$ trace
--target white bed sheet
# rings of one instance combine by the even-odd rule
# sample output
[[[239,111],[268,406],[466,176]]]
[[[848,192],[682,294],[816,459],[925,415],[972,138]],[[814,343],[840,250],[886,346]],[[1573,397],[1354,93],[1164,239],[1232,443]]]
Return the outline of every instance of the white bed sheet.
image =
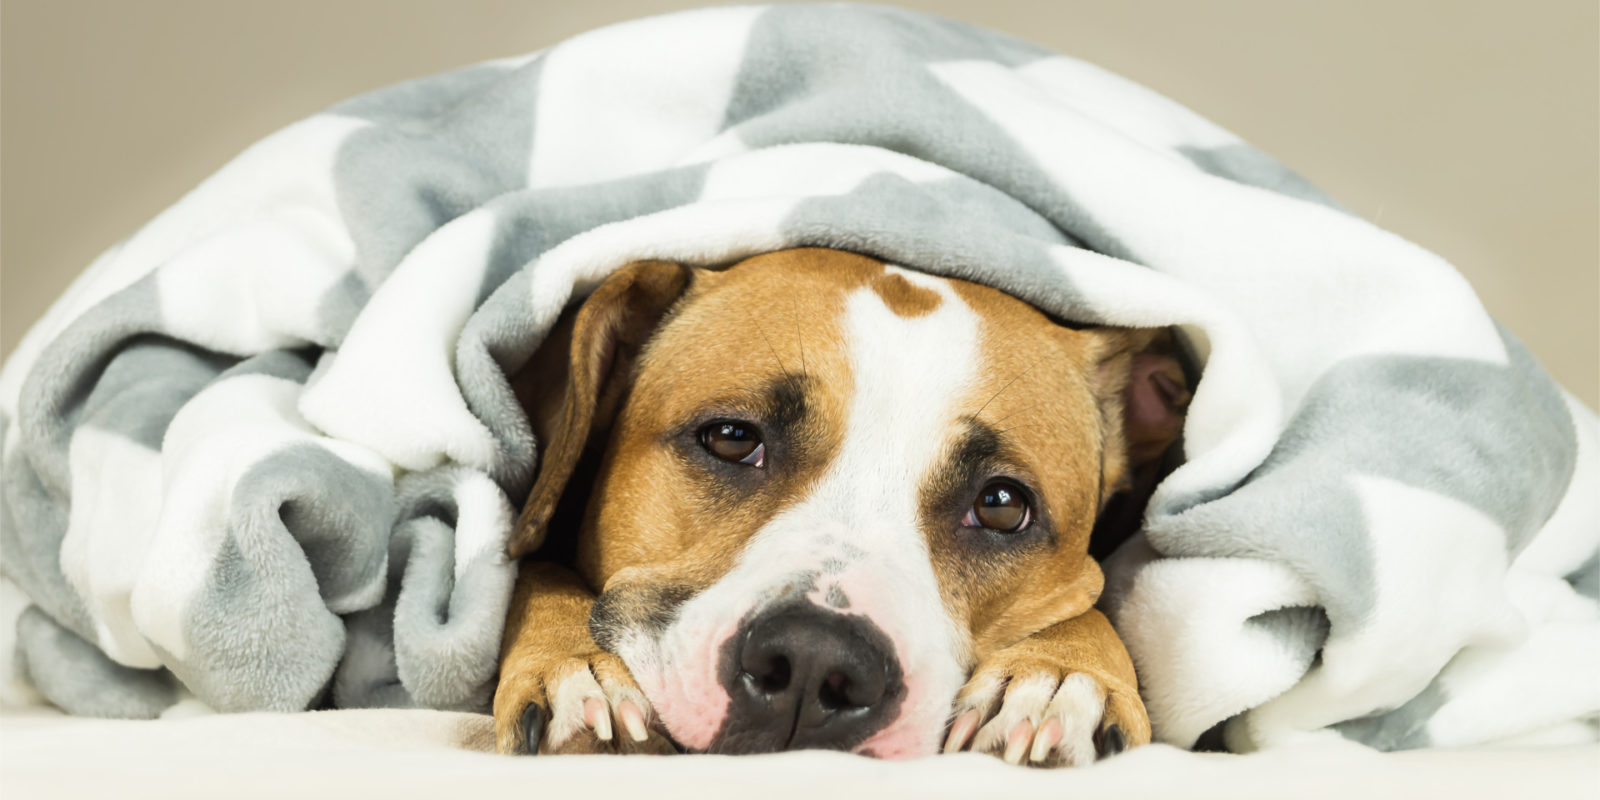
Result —
[[[1147,797],[1198,798],[1549,797],[1600,797],[1600,745],[1414,751],[1384,754],[1333,737],[1246,756],[1190,753],[1164,746],[1140,748],[1089,768],[1047,771],[1011,767],[989,757],[969,754],[893,763],[822,751],[750,757],[501,757],[492,754],[492,721],[483,715],[413,710],[371,710],[273,714],[209,715],[144,722],[72,718],[44,708],[0,712],[0,790],[6,800],[37,797],[200,798],[364,797],[707,798],[839,800],[848,797]]]

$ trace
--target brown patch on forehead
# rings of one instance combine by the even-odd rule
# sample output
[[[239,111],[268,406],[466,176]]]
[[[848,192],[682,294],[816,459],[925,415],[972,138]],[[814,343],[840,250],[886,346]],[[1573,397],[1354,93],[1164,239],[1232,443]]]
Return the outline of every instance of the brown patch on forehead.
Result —
[[[932,312],[940,305],[941,297],[931,289],[916,286],[899,274],[885,272],[870,283],[872,289],[889,309],[898,316],[908,318],[920,317]]]

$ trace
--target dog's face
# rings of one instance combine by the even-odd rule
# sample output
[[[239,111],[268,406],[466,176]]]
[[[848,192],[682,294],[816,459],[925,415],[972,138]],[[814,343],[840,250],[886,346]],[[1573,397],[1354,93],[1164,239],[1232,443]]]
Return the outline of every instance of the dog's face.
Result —
[[[645,263],[606,283],[577,321],[570,350],[559,337],[552,351],[573,356],[562,391],[524,389],[546,450],[540,476],[522,523],[523,549],[536,544],[585,442],[603,447],[578,535],[578,569],[600,594],[589,623],[598,644],[625,660],[674,739],[692,749],[737,753],[824,746],[893,757],[933,752],[957,691],[979,657],[1092,607],[1101,589],[1101,572],[1086,552],[1098,510],[1126,478],[1129,447],[1153,435],[1123,408],[1145,402],[1127,386],[1149,332],[1070,329],[992,288],[910,272],[836,250],[792,250],[753,258],[721,272]]]

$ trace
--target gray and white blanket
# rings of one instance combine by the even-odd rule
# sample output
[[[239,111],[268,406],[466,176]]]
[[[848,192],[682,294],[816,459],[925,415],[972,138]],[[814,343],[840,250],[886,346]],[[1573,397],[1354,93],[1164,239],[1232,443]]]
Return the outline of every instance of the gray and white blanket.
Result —
[[[1111,559],[1105,604],[1135,656],[1158,739],[1189,747],[1213,728],[1238,750],[1332,729],[1375,746],[1592,737],[1600,702],[1600,624],[1595,597],[1600,444],[1594,414],[1563,393],[1443,260],[1356,217],[1238,138],[1154,93],[1091,66],[996,33],[889,7],[831,6],[720,7],[611,26],[525,57],[490,62],[359,96],[267,137],[91,266],[25,338],[0,375],[6,628],[15,623],[11,697],[26,685],[72,713],[148,718],[187,695],[220,710],[374,706],[485,707],[515,567],[502,556],[516,501],[527,489],[537,446],[507,384],[559,312],[621,264],[647,257],[711,266],[790,246],[832,246],[995,286],[1071,321],[1179,328],[1204,364],[1183,437],[1185,462],[1156,491],[1142,534]]]

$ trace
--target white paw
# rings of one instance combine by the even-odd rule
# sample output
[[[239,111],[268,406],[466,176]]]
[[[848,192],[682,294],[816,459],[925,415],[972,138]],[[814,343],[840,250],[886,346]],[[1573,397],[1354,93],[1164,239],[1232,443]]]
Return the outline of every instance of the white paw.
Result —
[[[1106,716],[1108,691],[1098,680],[1084,673],[1072,672],[1062,678],[1052,672],[1035,672],[1019,676],[981,675],[966,685],[956,703],[945,752],[968,750],[993,754],[1012,764],[1027,763],[1040,766],[1077,766],[1090,764],[1100,756],[1120,752],[1127,744],[1124,730]]]

